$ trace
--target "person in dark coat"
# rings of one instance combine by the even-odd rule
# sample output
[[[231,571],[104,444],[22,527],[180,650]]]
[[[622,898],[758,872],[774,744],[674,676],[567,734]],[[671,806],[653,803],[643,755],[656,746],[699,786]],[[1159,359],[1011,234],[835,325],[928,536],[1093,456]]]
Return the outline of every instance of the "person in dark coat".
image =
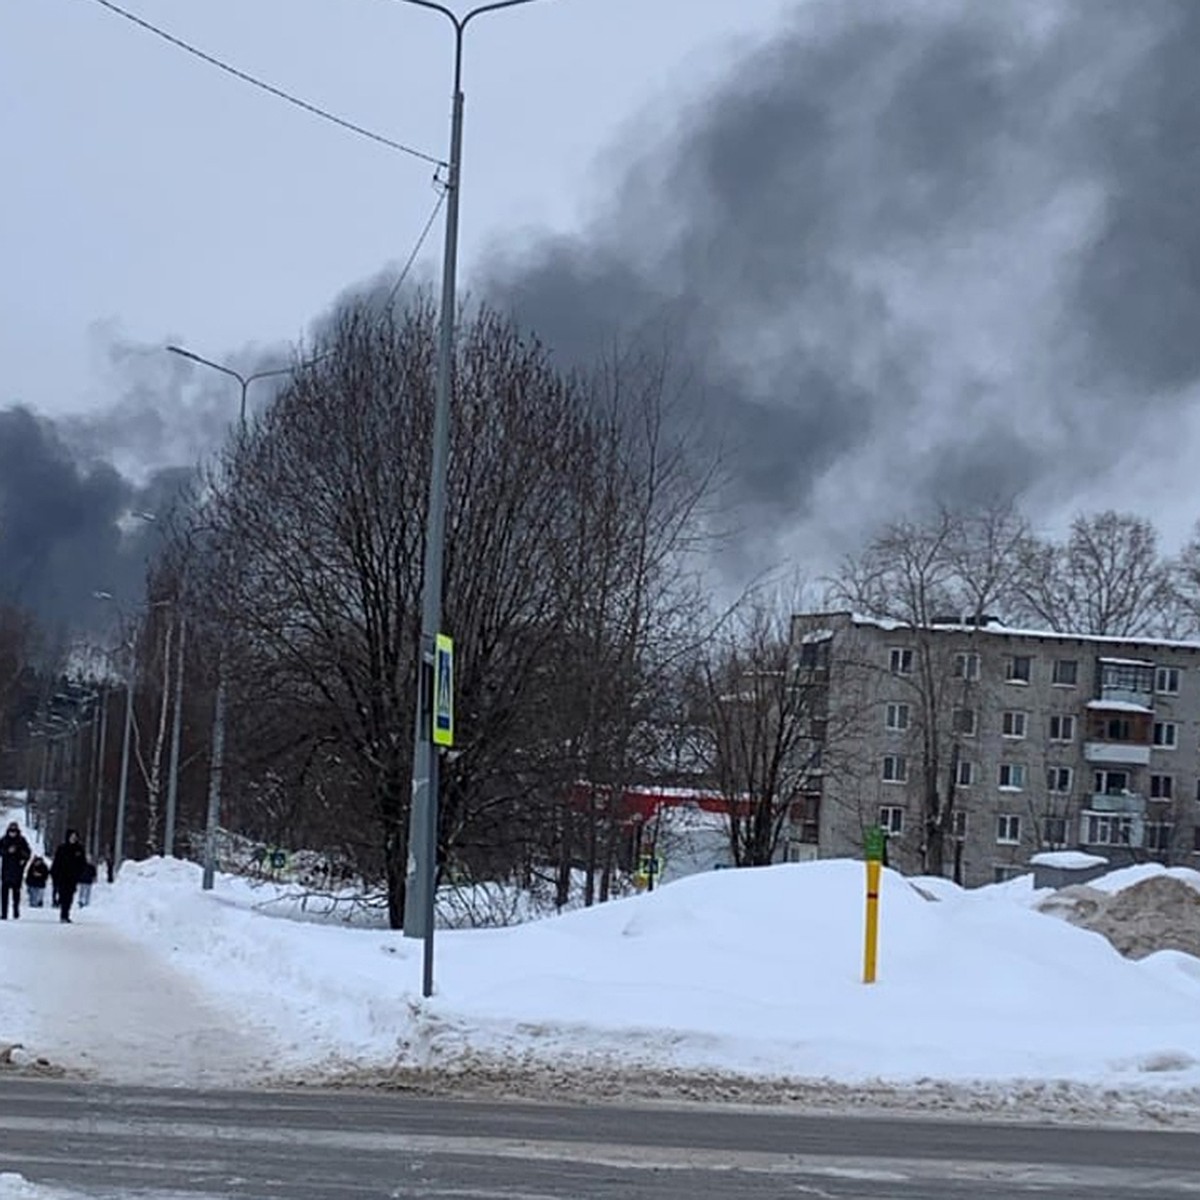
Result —
[[[77,894],[78,904],[81,909],[89,905],[91,898],[91,891],[97,877],[97,868],[91,861],[85,860],[81,869]]]
[[[11,895],[14,919],[20,917],[20,894],[26,865],[31,857],[31,847],[23,836],[17,823],[12,821],[0,842],[0,919],[8,919],[9,901]]]
[[[64,841],[55,851],[50,873],[58,899],[60,914],[60,922],[70,923],[70,911],[86,860],[85,851],[78,834],[75,830],[69,830]]]
[[[26,882],[30,907],[39,908],[44,907],[44,892],[49,876],[49,866],[41,855],[34,855],[26,871]]]

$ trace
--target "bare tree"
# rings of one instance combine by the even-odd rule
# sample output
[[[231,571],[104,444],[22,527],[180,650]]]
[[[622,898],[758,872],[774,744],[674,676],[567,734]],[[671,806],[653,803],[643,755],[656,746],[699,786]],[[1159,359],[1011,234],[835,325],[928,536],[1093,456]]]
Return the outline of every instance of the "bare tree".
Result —
[[[904,521],[888,525],[858,557],[846,560],[832,594],[864,615],[895,623],[911,646],[911,664],[892,672],[894,684],[905,686],[912,697],[909,735],[917,740],[922,832],[920,859],[924,872],[941,875],[945,872],[947,848],[952,848],[958,783],[965,740],[974,732],[965,722],[976,707],[980,681],[975,654],[934,635],[938,625],[965,623],[969,638],[982,626],[991,609],[1013,593],[1027,539],[1022,521],[1008,505],[963,514],[941,509],[924,522]],[[877,664],[863,663],[860,668],[868,677],[883,670]]]
[[[1170,565],[1159,555],[1157,533],[1150,520],[1109,510],[1075,517],[1065,544],[1033,539],[1026,544],[1020,587],[1022,599],[1038,620],[1054,631],[1121,637],[1161,636],[1173,631],[1178,613],[1177,598]]]
[[[342,840],[365,854],[368,844],[387,883],[390,921],[402,920],[429,426],[436,341],[433,308],[422,300],[403,312],[380,314],[360,305],[343,310],[317,355],[251,429],[236,439],[203,488],[197,521],[205,527],[205,554],[189,580],[190,595],[219,636],[229,678],[239,805],[251,796],[282,818],[288,811],[283,787],[267,774],[281,771],[304,787],[314,828],[345,798],[341,819],[361,828]],[[671,587],[670,559],[686,542],[689,493],[666,480],[683,458],[647,445],[651,426],[633,426],[645,406],[622,404],[616,425],[594,384],[555,371],[543,349],[495,313],[480,308],[463,321],[454,386],[445,620],[456,639],[456,745],[442,772],[438,864],[459,874],[527,863],[530,847],[544,844],[545,815],[568,791],[577,764],[564,749],[563,663],[578,651],[582,600],[597,604],[595,585],[608,581],[603,634],[571,687],[599,693],[613,661],[634,681],[660,630]]]
[[[723,631],[711,642],[703,669],[706,723],[709,733],[709,768],[713,781],[729,802],[728,830],[732,857],[738,866],[764,865],[775,860],[794,808],[820,787],[824,753],[829,737],[829,637],[820,632],[794,637],[791,606],[783,597],[759,594],[737,609]]]

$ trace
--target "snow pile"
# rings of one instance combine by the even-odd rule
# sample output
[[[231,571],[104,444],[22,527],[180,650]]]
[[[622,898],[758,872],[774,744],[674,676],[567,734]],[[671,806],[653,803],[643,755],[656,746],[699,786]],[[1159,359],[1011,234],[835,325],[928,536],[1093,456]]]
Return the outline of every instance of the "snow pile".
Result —
[[[342,1068],[463,1070],[488,1062],[554,1070],[582,1065],[609,1070],[720,1072],[754,1077],[862,1081],[1065,1079],[1108,1086],[1135,1081],[1200,1086],[1200,962],[1183,955],[1154,955],[1138,963],[1122,958],[1103,938],[1035,912],[1029,878],[975,893],[945,886],[934,903],[894,872],[884,871],[878,984],[861,984],[864,875],[861,862],[832,861],[713,873],[684,879],[648,894],[514,928],[441,933],[437,939],[436,994],[429,1002],[420,998],[421,945],[390,932],[323,927],[267,916],[243,880],[222,878],[215,893],[200,892],[198,870],[187,864],[157,860],[126,866],[95,914],[155,954],[229,1012],[245,1014],[271,1030],[270,1059],[280,1075]]]
[[[1102,877],[1091,884],[1065,888],[1040,902],[1039,909],[1046,914],[1061,916],[1074,925],[1103,934],[1122,955],[1137,960],[1161,951],[1176,951],[1200,957],[1200,874],[1185,868],[1152,870],[1140,865]]]

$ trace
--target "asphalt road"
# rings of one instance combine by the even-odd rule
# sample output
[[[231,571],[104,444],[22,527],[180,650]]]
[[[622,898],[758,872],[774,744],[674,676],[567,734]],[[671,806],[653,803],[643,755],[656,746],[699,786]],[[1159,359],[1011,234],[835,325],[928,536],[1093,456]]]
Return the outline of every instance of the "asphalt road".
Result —
[[[206,1197],[305,1200],[360,1200],[364,1197],[425,1197],[434,1200],[686,1200],[814,1197],[835,1200],[986,1200],[1032,1196],[1062,1200],[1200,1197],[1200,1134],[855,1117],[819,1117],[772,1112],[468,1102],[380,1093],[297,1091],[284,1093],[154,1090],[9,1078],[0,1081],[0,1170],[93,1197]]]

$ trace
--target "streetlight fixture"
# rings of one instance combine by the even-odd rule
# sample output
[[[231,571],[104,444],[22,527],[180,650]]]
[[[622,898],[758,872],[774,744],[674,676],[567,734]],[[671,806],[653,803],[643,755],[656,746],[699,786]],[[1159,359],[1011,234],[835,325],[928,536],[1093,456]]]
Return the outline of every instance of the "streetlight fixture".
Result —
[[[432,995],[438,813],[438,756],[432,740],[433,669],[436,639],[441,630],[445,518],[456,313],[456,276],[464,97],[462,87],[463,44],[466,28],[474,18],[486,13],[528,4],[535,0],[495,0],[472,9],[461,17],[435,0],[399,0],[440,13],[453,25],[455,40],[450,156],[446,184],[447,199],[437,374],[424,557],[421,637],[419,653],[404,921],[404,935],[424,938],[423,996]]]
[[[246,421],[247,394],[250,384],[261,379],[292,374],[296,368],[288,367],[259,371],[244,375],[231,367],[210,360],[185,348],[175,345],[167,345],[167,351],[227,375],[237,380],[241,388],[239,415],[239,427],[244,430]]]
[[[217,683],[210,748],[209,784],[206,816],[202,890],[213,890],[215,881],[216,845],[223,777],[228,684],[228,674],[224,655],[219,653]],[[296,366],[259,371],[245,375],[226,365],[211,360],[178,345],[167,345],[167,351],[215,370],[236,380],[240,385],[239,427],[244,433],[246,420],[247,394],[251,384],[261,379],[294,374],[297,370],[319,361],[324,355]],[[174,804],[170,793],[168,799],[168,826],[171,839],[167,848],[170,853],[173,848],[174,826]],[[178,753],[178,730],[172,729],[173,762]]]

